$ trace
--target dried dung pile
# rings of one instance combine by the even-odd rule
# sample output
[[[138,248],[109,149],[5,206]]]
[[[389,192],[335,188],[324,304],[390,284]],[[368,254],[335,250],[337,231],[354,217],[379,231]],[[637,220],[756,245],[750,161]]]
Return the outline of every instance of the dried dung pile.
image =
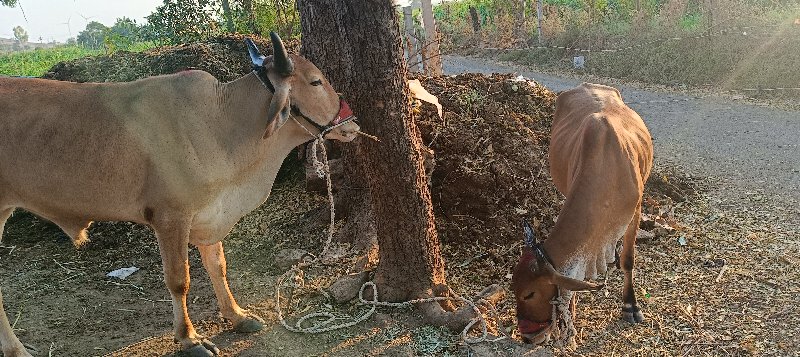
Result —
[[[488,77],[480,74],[464,74],[452,77],[419,78],[430,93],[438,97],[443,109],[443,118],[439,118],[434,107],[425,103],[420,108],[418,123],[424,143],[435,151],[436,164],[432,177],[432,194],[441,238],[448,243],[487,241],[502,245],[520,239],[520,223],[523,218],[531,220],[540,233],[545,235],[552,228],[561,198],[549,178],[547,155],[550,128],[556,95],[535,82],[512,76],[496,74]]]
[[[173,73],[188,69],[200,69],[208,72],[223,82],[231,81],[251,71],[250,61],[243,35],[227,35],[209,39],[205,41],[175,46],[166,46],[135,53],[123,51],[116,52],[110,55],[92,56],[59,63],[46,73],[43,78],[77,82],[120,82],[131,81],[150,76]],[[271,41],[255,37],[251,37],[264,55],[270,55],[272,52]],[[298,53],[300,45],[298,40],[285,41],[288,52]]]

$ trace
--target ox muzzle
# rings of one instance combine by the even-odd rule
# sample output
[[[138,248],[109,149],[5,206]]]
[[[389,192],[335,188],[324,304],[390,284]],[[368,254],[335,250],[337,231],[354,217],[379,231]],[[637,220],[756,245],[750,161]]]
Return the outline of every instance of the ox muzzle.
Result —
[[[295,105],[291,105],[292,114],[303,118],[315,127],[321,132],[317,136],[323,137],[336,128],[352,121],[358,123],[357,119],[354,115],[348,104],[341,95],[339,97],[340,107],[336,116],[326,125],[320,125],[310,118],[303,114],[301,110]]]
[[[552,324],[552,319],[544,322],[537,322],[518,317],[517,320],[517,326],[524,342],[527,343],[537,345],[545,343],[549,340],[550,332],[550,328]]]

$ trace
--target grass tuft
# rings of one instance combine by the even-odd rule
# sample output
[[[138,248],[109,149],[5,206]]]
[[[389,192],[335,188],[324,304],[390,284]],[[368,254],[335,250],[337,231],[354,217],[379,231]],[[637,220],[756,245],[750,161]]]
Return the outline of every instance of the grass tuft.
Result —
[[[93,50],[78,46],[62,46],[54,48],[34,50],[0,55],[0,75],[19,76],[29,76],[38,77],[43,75],[56,63],[77,58],[101,54],[102,50]]]

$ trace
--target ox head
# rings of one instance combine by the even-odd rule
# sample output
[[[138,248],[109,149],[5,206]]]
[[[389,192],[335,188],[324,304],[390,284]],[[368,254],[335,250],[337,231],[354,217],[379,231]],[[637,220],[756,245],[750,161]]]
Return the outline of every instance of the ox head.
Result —
[[[273,94],[267,114],[267,125],[264,138],[270,136],[288,120],[290,113],[305,120],[311,127],[305,126],[312,132],[316,129],[315,135],[322,135],[327,139],[334,139],[347,142],[354,139],[359,129],[352,112],[347,104],[333,88],[317,67],[305,58],[295,55],[288,54],[282,41],[276,33],[270,32],[273,48],[273,56],[266,57],[262,55],[251,39],[245,39],[254,70],[263,83]]]
[[[520,258],[514,269],[512,277],[512,287],[515,297],[518,328],[526,343],[540,344],[548,341],[554,308],[552,302],[558,295],[559,289],[576,291],[595,290],[600,289],[602,285],[570,278],[555,270],[541,243],[537,241],[533,230],[527,222],[523,221],[525,240],[525,244]]]

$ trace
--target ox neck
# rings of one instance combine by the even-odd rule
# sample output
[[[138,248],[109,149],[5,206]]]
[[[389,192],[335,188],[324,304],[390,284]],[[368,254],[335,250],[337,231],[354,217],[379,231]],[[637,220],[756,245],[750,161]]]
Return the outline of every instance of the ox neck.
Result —
[[[233,81],[222,85],[221,94],[223,106],[222,111],[228,116],[227,120],[237,126],[233,129],[247,134],[249,146],[255,141],[260,146],[265,145],[283,151],[277,147],[285,149],[287,155],[291,149],[309,140],[309,134],[293,120],[289,120],[271,136],[265,139],[263,137],[267,124],[267,113],[273,94],[264,86],[262,82],[253,71]]]

